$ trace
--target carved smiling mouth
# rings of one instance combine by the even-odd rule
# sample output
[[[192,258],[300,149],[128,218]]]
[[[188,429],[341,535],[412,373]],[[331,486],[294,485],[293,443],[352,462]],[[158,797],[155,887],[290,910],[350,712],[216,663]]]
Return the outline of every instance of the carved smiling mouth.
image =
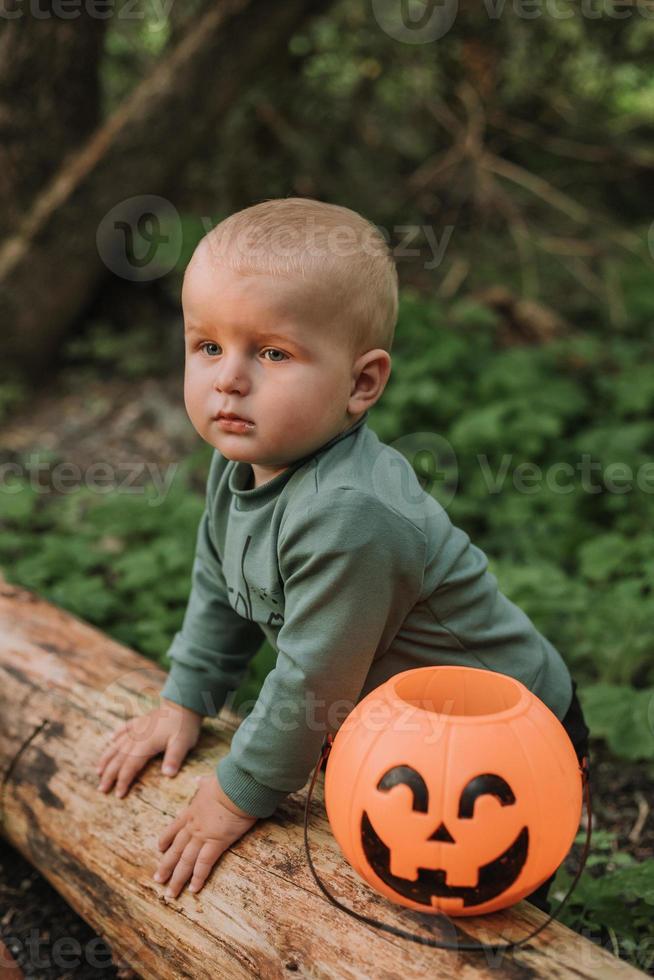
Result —
[[[365,810],[362,815],[361,832],[363,849],[370,866],[377,876],[396,892],[410,900],[433,908],[431,897],[452,898],[462,898],[464,907],[479,905],[491,900],[509,888],[517,878],[525,863],[528,851],[529,835],[527,827],[523,827],[511,845],[495,859],[479,868],[477,886],[450,886],[446,884],[447,872],[443,869],[418,868],[418,878],[414,881],[392,874],[390,870],[390,850],[375,831]]]
[[[464,907],[479,905],[493,899],[508,889],[518,877],[526,862],[529,845],[529,829],[524,826],[511,844],[498,857],[479,868],[477,885],[471,886],[446,885],[447,870],[418,867],[418,878],[414,881],[390,873],[390,850],[377,834],[365,810],[361,822],[361,836],[362,846],[370,867],[380,879],[401,896],[433,909],[432,897],[463,899]],[[463,788],[460,796],[457,817],[465,819],[473,818],[476,800],[482,795],[490,795],[496,798],[502,806],[512,806],[516,802],[512,789],[502,776],[486,772],[473,776]],[[411,812],[429,813],[429,792],[423,776],[410,765],[398,765],[388,769],[377,784],[377,790],[387,793],[399,785],[409,786],[412,796]],[[429,839],[453,844],[457,843],[442,822]]]

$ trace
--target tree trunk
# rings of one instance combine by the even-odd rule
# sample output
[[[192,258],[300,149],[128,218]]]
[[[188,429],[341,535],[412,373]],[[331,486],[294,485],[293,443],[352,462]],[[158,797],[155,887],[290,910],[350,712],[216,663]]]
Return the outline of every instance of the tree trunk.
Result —
[[[107,21],[90,15],[86,6],[81,3],[70,20],[56,15],[52,3],[42,0],[37,7],[14,0],[7,0],[0,26],[0,240],[6,237],[19,223],[37,193],[52,176],[67,155],[71,154],[99,123],[101,110],[98,68]]]
[[[223,0],[194,21],[180,42],[112,115],[64,165],[35,199],[15,233],[0,246],[0,321],[7,326],[0,334],[0,360],[6,365],[27,365],[36,380],[49,368],[72,321],[86,306],[108,268],[127,279],[156,278],[151,265],[144,272],[131,245],[138,224],[147,245],[159,243],[157,226],[159,202],[153,201],[173,179],[182,163],[202,148],[203,140],[216,140],[216,128],[259,67],[274,59],[292,31],[313,13],[326,8],[316,0],[290,0],[272,5],[266,0]],[[172,236],[182,236],[171,202],[163,202],[163,215],[172,214]],[[108,214],[119,204],[120,213]]]
[[[0,578],[0,764],[2,833],[140,976],[154,980],[281,978],[292,972],[302,977],[348,980],[375,977],[489,978],[503,956],[502,974],[513,977],[625,980],[646,976],[556,921],[520,949],[496,954],[429,948],[364,924],[332,905],[314,882],[304,854],[303,815],[308,786],[288,796],[271,817],[260,821],[221,856],[198,896],[184,888],[176,901],[164,899],[164,888],[151,879],[160,859],[156,838],[195,794],[195,776],[211,773],[227,749],[238,719],[224,710],[217,719],[205,719],[199,742],[173,780],[160,775],[160,759],[151,759],[123,799],[97,791],[96,763],[110,735],[120,723],[157,705],[165,674],[158,667],[67,612]],[[312,860],[323,883],[349,908],[402,929],[447,942],[502,942],[523,937],[545,918],[542,912],[524,900],[506,911],[450,923],[441,916],[421,915],[383,899],[358,877],[341,855],[324,811],[323,778],[319,773],[310,809],[309,836]]]

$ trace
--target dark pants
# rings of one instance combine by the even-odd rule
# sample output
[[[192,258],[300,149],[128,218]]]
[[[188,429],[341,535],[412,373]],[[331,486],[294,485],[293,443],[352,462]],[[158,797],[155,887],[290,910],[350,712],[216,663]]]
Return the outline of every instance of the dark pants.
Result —
[[[586,724],[581,707],[576,694],[576,682],[572,681],[573,695],[571,704],[566,714],[562,720],[562,724],[569,736],[575,749],[580,765],[584,757],[589,758],[588,741],[589,730]],[[551,908],[547,895],[557,872],[556,871],[548,878],[534,891],[523,898],[528,901],[549,915]]]

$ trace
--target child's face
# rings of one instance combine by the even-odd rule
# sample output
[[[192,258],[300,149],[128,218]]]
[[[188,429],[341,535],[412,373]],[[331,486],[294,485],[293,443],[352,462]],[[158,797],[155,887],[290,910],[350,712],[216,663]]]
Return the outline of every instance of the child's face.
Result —
[[[336,332],[329,331],[316,294],[307,281],[258,275],[244,276],[209,261],[202,248],[197,251],[186,272],[182,294],[185,328],[185,405],[191,421],[201,436],[227,458],[252,463],[256,486],[274,477],[292,462],[316,448],[356,421],[348,406],[354,385],[352,357]],[[252,425],[231,431],[215,418],[221,410],[251,420]]]

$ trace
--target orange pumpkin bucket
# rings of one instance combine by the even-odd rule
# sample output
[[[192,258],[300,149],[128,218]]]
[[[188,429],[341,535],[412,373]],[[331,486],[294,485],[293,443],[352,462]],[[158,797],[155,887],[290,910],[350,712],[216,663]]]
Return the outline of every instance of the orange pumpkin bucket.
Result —
[[[392,901],[419,911],[459,916],[479,915],[507,908],[533,891],[559,867],[574,841],[582,813],[582,784],[577,756],[567,733],[553,712],[519,680],[497,672],[460,666],[431,666],[399,672],[360,701],[343,722],[332,742],[324,783],[325,806],[332,831],[346,859],[366,882]]]

